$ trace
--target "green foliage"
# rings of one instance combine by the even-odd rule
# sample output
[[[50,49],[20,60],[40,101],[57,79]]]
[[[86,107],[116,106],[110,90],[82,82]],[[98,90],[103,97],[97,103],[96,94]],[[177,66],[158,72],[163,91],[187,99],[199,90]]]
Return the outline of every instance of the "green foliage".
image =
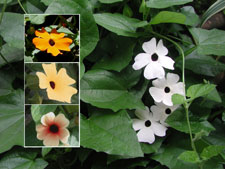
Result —
[[[192,0],[166,0],[168,1],[162,0],[150,0],[146,2],[147,7],[152,8],[165,8],[176,5],[180,5],[190,2],[194,1]]]
[[[178,159],[183,161],[186,162],[195,163],[199,163],[200,161],[200,160],[197,153],[194,151],[187,151],[183,152],[183,153],[179,155]]]
[[[132,122],[128,115],[126,111],[122,111],[115,113],[109,113],[101,114],[94,116],[90,117],[89,119],[85,119],[85,117],[81,115],[81,146],[94,149],[97,151],[103,151],[109,154],[120,155],[132,157],[139,157],[143,156],[140,144],[137,142],[137,138],[135,133],[131,126]]]

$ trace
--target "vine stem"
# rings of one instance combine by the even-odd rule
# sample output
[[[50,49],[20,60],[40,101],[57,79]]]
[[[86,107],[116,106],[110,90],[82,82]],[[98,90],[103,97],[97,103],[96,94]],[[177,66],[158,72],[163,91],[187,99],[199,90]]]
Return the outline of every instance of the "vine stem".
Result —
[[[20,1],[21,0],[17,0],[19,4],[19,5],[25,14],[27,14],[27,13],[22,4]]]
[[[7,6],[7,0],[5,0],[4,3],[1,14],[0,19],[0,24],[1,24],[5,10]]]
[[[185,58],[183,49],[181,48],[179,44],[176,43],[176,42],[169,38],[163,35],[157,33],[153,31],[151,31],[151,33],[159,37],[169,41],[175,45],[178,49],[182,57],[182,80],[184,87],[184,97],[185,101],[183,105],[185,110],[186,118],[189,132],[191,144],[192,149],[197,153],[195,154],[199,154],[197,152],[193,138],[192,131],[190,123],[189,114],[189,106],[190,106],[186,101],[185,84]],[[199,164],[200,169],[202,169],[202,163]],[[198,156],[200,159],[199,155]]]

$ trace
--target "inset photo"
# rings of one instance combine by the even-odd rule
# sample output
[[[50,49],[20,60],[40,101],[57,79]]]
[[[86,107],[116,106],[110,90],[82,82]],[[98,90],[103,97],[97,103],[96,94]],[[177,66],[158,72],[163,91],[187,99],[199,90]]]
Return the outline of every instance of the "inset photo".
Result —
[[[79,62],[80,48],[80,29],[79,31],[80,26],[79,15],[57,15],[35,14],[30,14],[24,16],[25,22],[25,59],[24,57],[25,62]]]
[[[25,147],[38,147],[42,146],[49,147],[79,147],[80,143],[79,142],[79,105],[25,105]]]
[[[79,104],[79,63],[26,63],[25,66],[25,103],[28,104]]]

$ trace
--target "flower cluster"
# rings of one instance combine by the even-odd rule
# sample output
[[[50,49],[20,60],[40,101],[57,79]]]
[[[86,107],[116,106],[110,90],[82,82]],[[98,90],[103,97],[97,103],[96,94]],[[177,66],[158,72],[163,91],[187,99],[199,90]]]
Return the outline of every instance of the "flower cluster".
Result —
[[[165,136],[168,125],[165,121],[169,115],[179,107],[179,105],[173,105],[172,99],[172,95],[175,94],[185,95],[184,86],[183,82],[179,82],[179,76],[173,73],[169,73],[165,74],[164,68],[174,70],[174,62],[171,58],[167,56],[168,50],[163,44],[162,39],[156,45],[156,40],[157,39],[153,38],[149,41],[143,43],[142,47],[145,53],[141,53],[136,56],[134,60],[133,69],[138,70],[145,67],[144,72],[144,77],[149,80],[154,79],[152,82],[153,87],[149,87],[149,92],[155,101],[155,105],[151,106],[150,109],[147,106],[145,110],[136,110],[135,115],[140,119],[133,119],[133,127],[135,131],[138,131],[137,135],[139,142],[146,142],[152,144],[155,139],[155,135],[161,137]]]

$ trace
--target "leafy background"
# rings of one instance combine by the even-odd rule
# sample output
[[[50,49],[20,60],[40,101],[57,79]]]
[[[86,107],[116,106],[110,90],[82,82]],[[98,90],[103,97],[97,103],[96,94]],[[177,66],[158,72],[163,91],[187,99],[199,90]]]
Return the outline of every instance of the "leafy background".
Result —
[[[97,0],[43,0],[39,1],[31,0],[6,0],[1,2],[1,24],[0,28],[1,42],[0,76],[1,80],[0,97],[0,139],[1,143],[0,150],[0,168],[75,168],[147,168],[162,169],[166,168],[175,169],[203,168],[208,169],[222,169],[225,157],[224,147],[225,143],[224,125],[225,117],[224,109],[225,105],[224,73],[225,37],[223,20],[218,23],[209,24],[208,19],[219,12],[219,16],[224,16],[223,12],[224,6],[223,1],[219,1],[211,9],[206,11],[215,1],[169,0]],[[81,148],[77,149],[68,148],[64,149],[23,149],[23,92],[23,53],[24,29],[23,16],[24,12],[29,13],[63,14],[80,14],[81,38],[80,58],[81,64],[81,139]],[[193,100],[189,113],[197,153],[192,151],[185,116],[183,107],[172,114],[167,121],[170,126],[166,137],[156,139],[155,143],[151,145],[138,142],[135,131],[131,128],[134,109],[152,105],[153,101],[148,92],[151,82],[145,80],[142,75],[142,71],[134,71],[131,67],[134,56],[142,51],[141,44],[153,37],[164,38],[164,43],[169,49],[169,56],[176,61],[175,72],[181,75],[182,71],[182,57],[178,50],[178,46],[184,50],[185,60],[185,67],[186,89],[189,89],[189,97]],[[177,96],[173,101],[182,104],[182,99]]]

